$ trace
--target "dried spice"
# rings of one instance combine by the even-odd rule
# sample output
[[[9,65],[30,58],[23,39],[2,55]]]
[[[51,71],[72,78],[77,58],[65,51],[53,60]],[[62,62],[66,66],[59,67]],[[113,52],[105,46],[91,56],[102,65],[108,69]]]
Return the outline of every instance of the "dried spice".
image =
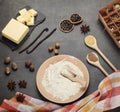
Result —
[[[18,84],[20,88],[26,88],[27,84],[28,83],[24,80],[21,81],[21,79]]]
[[[10,67],[6,67],[5,69],[5,73],[6,75],[10,75],[11,72]]]
[[[20,93],[16,95],[16,99],[17,101],[22,103],[24,101],[25,97],[22,93]]]
[[[87,24],[83,25],[82,25],[81,29],[81,33],[85,33],[84,34],[90,31],[90,29],[89,25],[85,25]]]
[[[4,64],[10,64],[11,60],[11,58],[10,57],[6,57],[4,60]]]
[[[74,24],[78,24],[82,22],[82,17],[78,14],[72,14],[70,18],[72,24],[73,23]]]
[[[16,84],[15,81],[10,80],[12,81],[8,82],[7,86],[10,91],[11,89],[11,91],[15,89],[16,88]]]
[[[66,20],[68,19],[61,21],[61,23],[59,25],[60,30],[64,32],[69,32],[73,30],[74,26],[70,21],[71,20]]]
[[[90,61],[94,62],[98,61],[98,59],[95,54],[91,52],[91,53],[88,54],[88,57]]]

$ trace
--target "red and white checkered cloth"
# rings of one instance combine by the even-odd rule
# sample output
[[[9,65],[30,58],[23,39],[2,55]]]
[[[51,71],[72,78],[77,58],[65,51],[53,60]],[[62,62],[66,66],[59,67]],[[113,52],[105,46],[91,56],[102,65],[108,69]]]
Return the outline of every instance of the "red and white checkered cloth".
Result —
[[[57,105],[49,102],[45,102],[41,100],[33,98],[29,96],[24,94],[25,95],[25,99],[23,103],[17,102],[15,96],[9,100],[5,99],[1,105],[0,108],[0,112],[101,112],[113,109],[120,106],[120,71],[113,73],[104,79],[103,79],[99,85],[98,90],[97,90],[88,96],[81,100],[69,105],[63,106]],[[18,94],[19,92],[15,93]]]

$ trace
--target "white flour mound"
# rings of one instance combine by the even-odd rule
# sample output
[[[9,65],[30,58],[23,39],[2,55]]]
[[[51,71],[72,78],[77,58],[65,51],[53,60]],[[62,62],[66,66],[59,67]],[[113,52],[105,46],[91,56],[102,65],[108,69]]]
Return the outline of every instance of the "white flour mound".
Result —
[[[71,97],[70,96],[74,95],[80,91],[81,87],[80,83],[76,82],[74,82],[65,77],[61,75],[61,72],[63,72],[69,75],[71,75],[69,71],[68,72],[68,68],[74,73],[79,76],[80,79],[81,77],[81,80],[84,80],[84,78],[83,74],[79,68],[75,65],[72,63],[68,61],[67,61],[64,60],[60,61],[54,64],[49,65],[49,66],[46,70],[44,76],[42,80],[42,84],[48,93],[52,94],[55,98],[59,98],[63,101],[67,100]]]

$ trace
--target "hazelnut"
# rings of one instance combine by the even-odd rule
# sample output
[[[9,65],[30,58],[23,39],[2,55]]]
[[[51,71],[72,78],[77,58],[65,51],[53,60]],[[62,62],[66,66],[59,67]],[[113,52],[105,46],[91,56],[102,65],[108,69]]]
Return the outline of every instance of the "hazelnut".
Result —
[[[60,43],[58,42],[55,43],[55,48],[58,49],[60,48]]]
[[[17,62],[12,62],[11,67],[15,72],[18,68],[17,64],[15,63]]]
[[[48,49],[49,52],[52,52],[53,50],[53,46],[49,46]]]
[[[10,67],[6,67],[5,69],[5,73],[6,75],[10,75],[11,72]]]
[[[32,73],[35,69],[33,64],[31,64],[29,68],[29,69]]]
[[[4,60],[4,64],[10,64],[11,60],[10,57],[6,57]]]
[[[32,63],[30,60],[26,60],[25,63],[25,65],[28,69]]]
[[[59,53],[58,49],[54,49],[54,54],[56,55],[60,54]]]

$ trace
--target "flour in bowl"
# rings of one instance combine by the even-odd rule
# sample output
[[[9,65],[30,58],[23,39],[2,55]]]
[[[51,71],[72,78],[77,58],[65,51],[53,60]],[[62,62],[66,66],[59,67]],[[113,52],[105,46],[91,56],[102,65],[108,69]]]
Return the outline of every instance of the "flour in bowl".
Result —
[[[68,75],[72,75],[71,72],[72,72],[78,76],[83,82],[84,80],[84,76],[82,72],[77,66],[70,62],[65,60],[64,60],[57,62],[53,64],[50,64],[47,69],[46,69],[42,80],[42,84],[48,93],[52,94],[55,98],[58,98],[62,100],[63,101],[67,100],[71,97],[70,96],[77,94],[79,92],[80,92],[82,85],[81,87],[80,83],[72,81],[66,77],[65,77],[60,73],[64,73]]]

